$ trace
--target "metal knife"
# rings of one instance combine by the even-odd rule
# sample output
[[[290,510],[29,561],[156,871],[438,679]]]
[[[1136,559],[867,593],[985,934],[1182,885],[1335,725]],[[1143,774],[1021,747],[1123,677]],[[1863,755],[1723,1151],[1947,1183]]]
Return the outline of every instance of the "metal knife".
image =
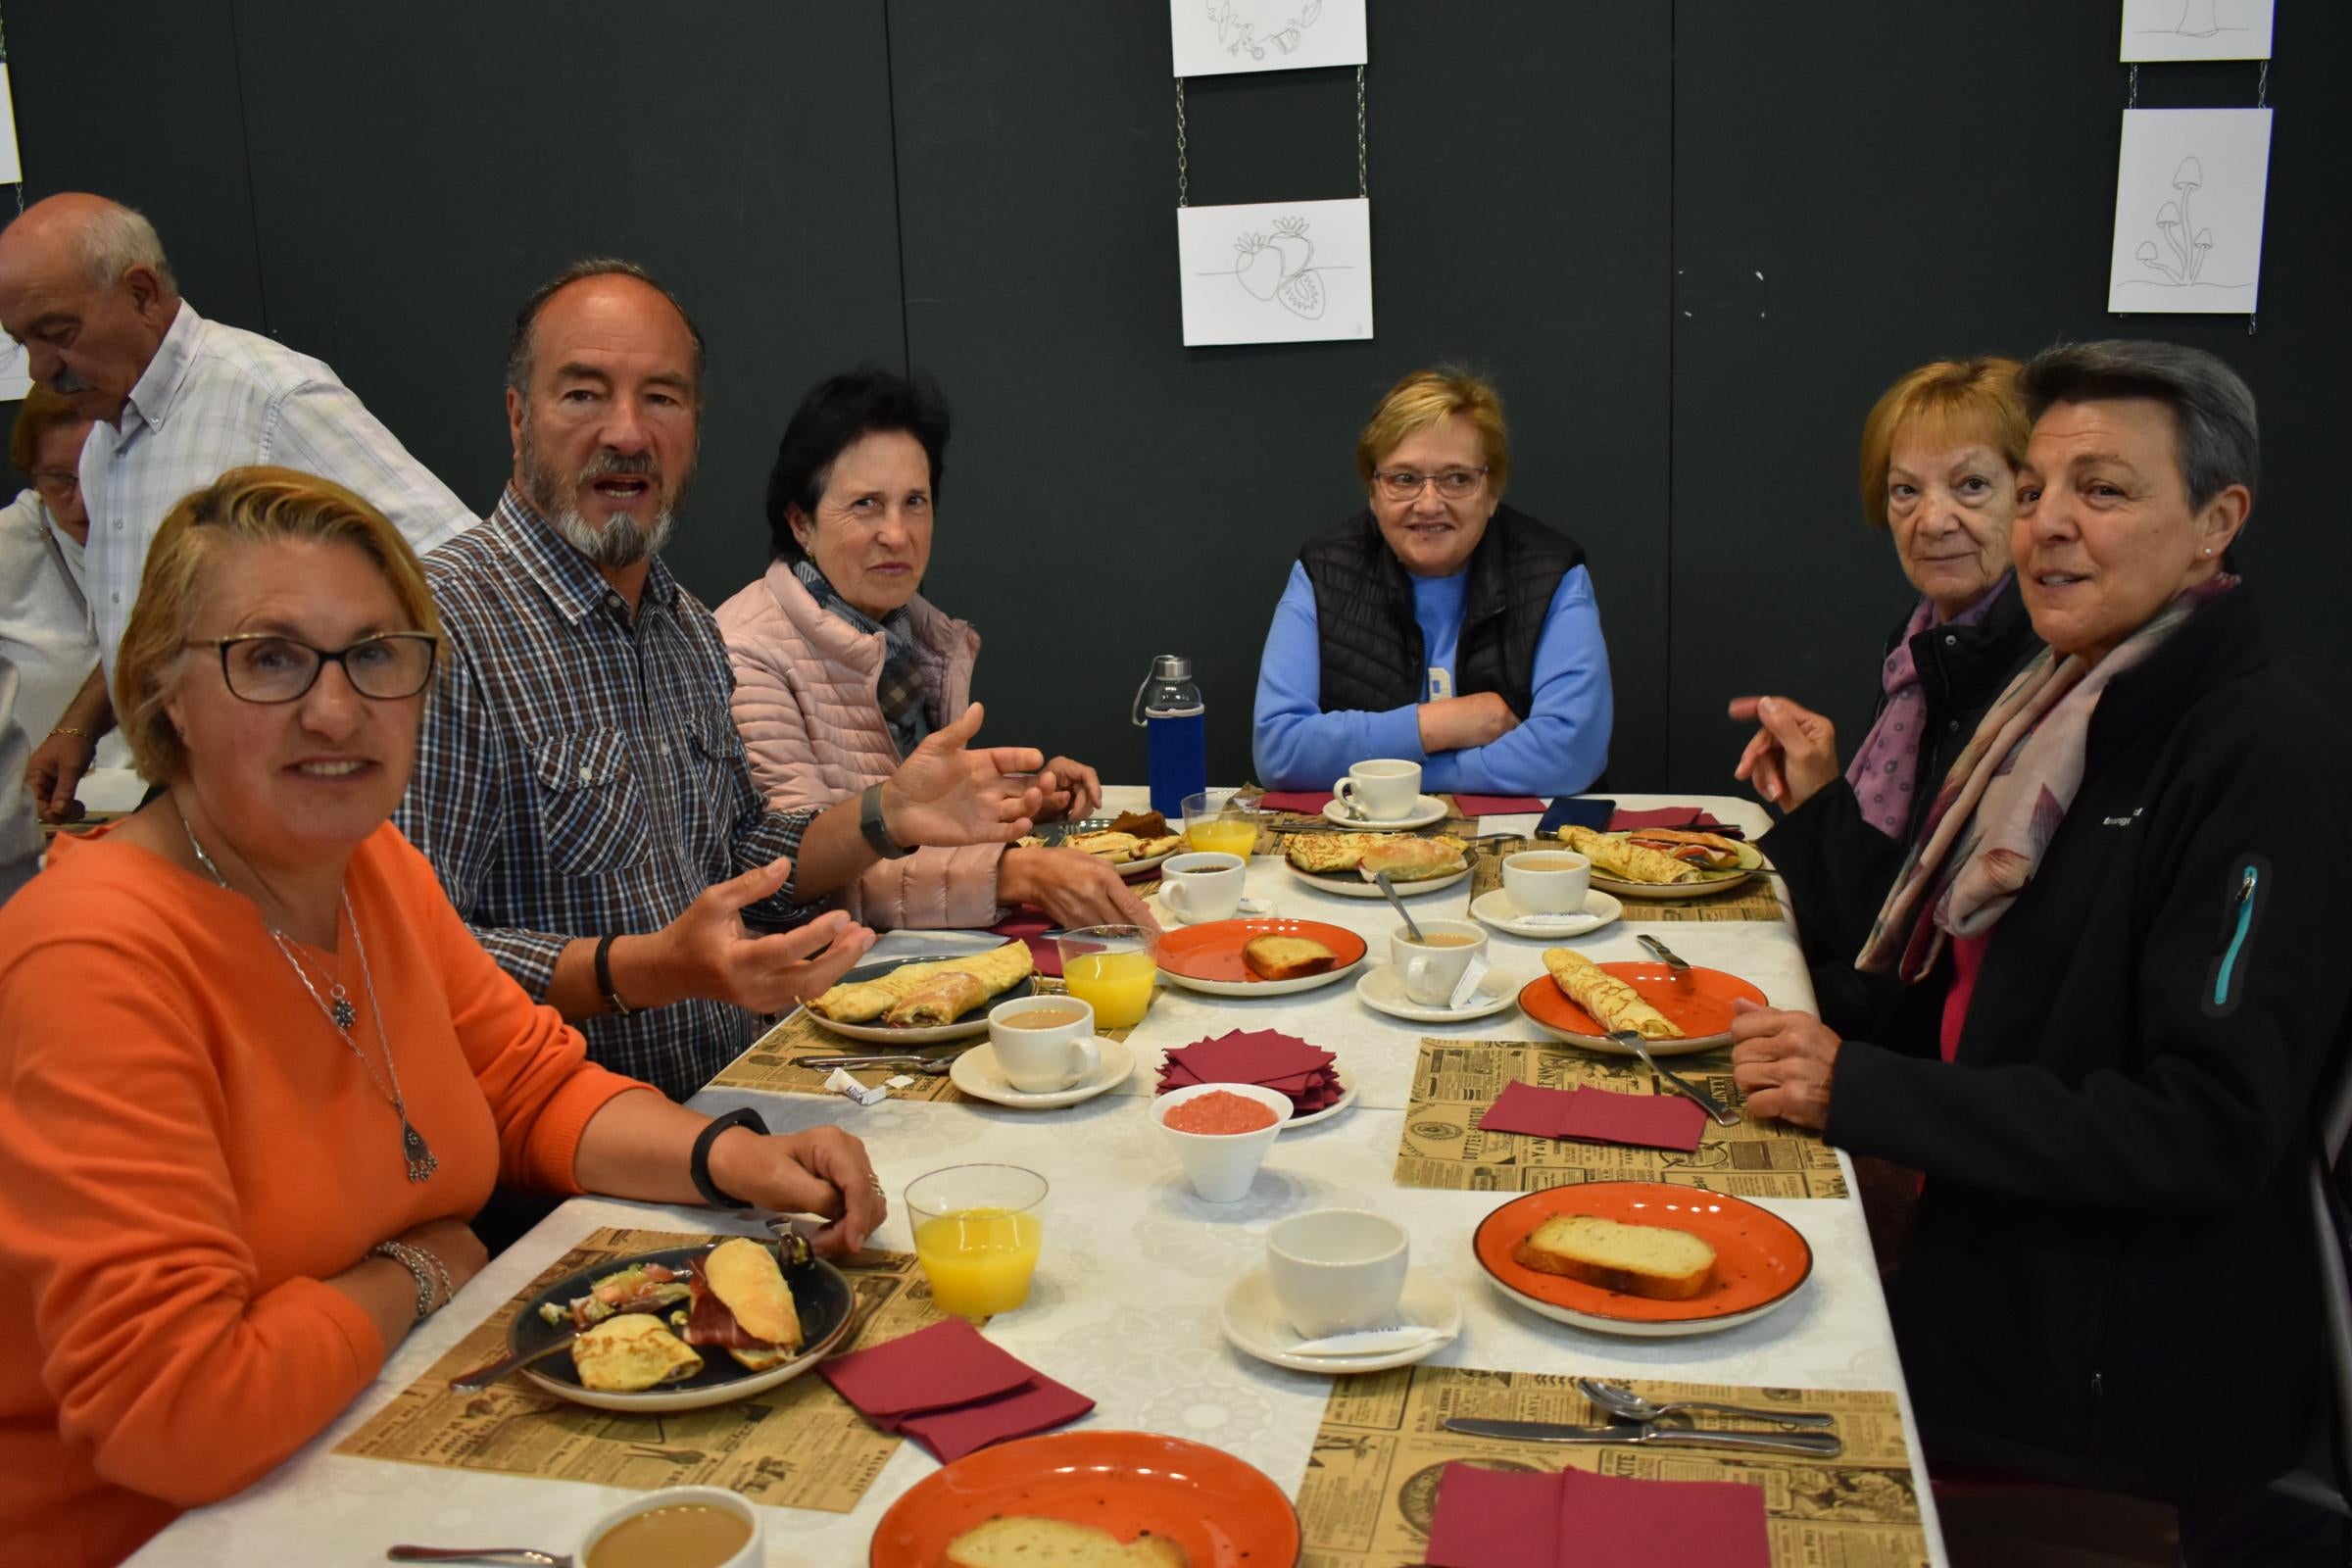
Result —
[[[1691,965],[1654,936],[1645,933],[1638,935],[1637,942],[1668,966],[1679,983],[1687,985],[1691,981]]]
[[[1577,1445],[1602,1445],[1742,1449],[1835,1456],[1842,1451],[1842,1440],[1838,1435],[1753,1429],[1704,1429],[1670,1427],[1656,1423],[1614,1423],[1604,1426],[1582,1426],[1554,1423],[1456,1417],[1444,1420],[1444,1429],[1468,1436]]]

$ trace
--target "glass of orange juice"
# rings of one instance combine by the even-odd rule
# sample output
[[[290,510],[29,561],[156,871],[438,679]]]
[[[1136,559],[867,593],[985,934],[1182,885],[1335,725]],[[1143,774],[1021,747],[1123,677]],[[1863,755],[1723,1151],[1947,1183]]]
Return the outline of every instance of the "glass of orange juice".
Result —
[[[1156,934],[1144,927],[1130,925],[1104,925],[1068,930],[1057,939],[1066,993],[1093,1005],[1098,1028],[1126,1028],[1141,1022],[1150,1007],[1156,979]]]
[[[1042,1246],[1042,1207],[1049,1189],[1044,1177],[1024,1168],[998,1164],[967,1164],[933,1171],[911,1183],[905,1194],[919,1263],[930,1285],[935,1303],[944,1311],[968,1318],[988,1316],[1017,1308],[1027,1299]]]
[[[1255,800],[1229,789],[1208,791],[1185,797],[1181,809],[1189,847],[1192,851],[1234,854],[1247,860],[1253,853],[1259,830],[1259,812]]]

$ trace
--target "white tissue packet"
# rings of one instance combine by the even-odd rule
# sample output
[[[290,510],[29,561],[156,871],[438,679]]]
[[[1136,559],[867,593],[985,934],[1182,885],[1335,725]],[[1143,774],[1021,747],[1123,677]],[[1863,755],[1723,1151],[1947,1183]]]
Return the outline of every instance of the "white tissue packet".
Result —
[[[825,1080],[824,1087],[827,1091],[838,1094],[862,1106],[871,1106],[889,1098],[890,1090],[882,1085],[868,1087],[862,1084],[845,1069],[835,1068]]]
[[[1466,1007],[1477,995],[1481,984],[1491,966],[1484,953],[1473,956],[1466,966],[1450,998],[1449,1005],[1455,1009]]]

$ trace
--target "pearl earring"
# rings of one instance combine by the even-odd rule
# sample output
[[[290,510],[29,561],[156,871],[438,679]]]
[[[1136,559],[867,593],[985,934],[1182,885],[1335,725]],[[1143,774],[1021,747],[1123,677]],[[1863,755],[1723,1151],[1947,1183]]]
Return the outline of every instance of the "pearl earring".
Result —
[[[2204,556],[2209,557],[2212,555],[2212,551],[2211,547],[2207,547],[2201,552]]]

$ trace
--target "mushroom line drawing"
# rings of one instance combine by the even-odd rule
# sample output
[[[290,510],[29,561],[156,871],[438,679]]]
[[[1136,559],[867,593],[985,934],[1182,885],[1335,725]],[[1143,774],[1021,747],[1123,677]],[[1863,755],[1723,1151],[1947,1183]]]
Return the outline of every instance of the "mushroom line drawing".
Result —
[[[1328,291],[1320,276],[1323,271],[1354,270],[1347,265],[1313,265],[1314,246],[1305,234],[1310,222],[1295,216],[1275,220],[1272,233],[1243,232],[1233,240],[1238,259],[1232,268],[1200,270],[1200,276],[1232,275],[1250,296],[1261,301],[1273,301],[1302,319],[1320,319],[1328,302]]]
[[[2177,168],[2172,182],[2179,200],[2163,202],[2154,219],[2155,225],[2171,257],[2169,265],[2155,241],[2143,240],[2134,251],[2134,259],[2144,267],[2163,275],[2170,286],[2184,286],[2200,280],[2207,256],[2213,246],[2212,228],[2196,229],[2192,218],[2192,194],[2206,182],[2200,159],[2194,155],[2183,158]]]
[[[1233,0],[1208,0],[1203,12],[1216,31],[1218,44],[1237,59],[1246,53],[1251,60],[1265,60],[1265,44],[1272,44],[1285,55],[1297,51],[1304,31],[1312,26],[1323,12],[1324,0],[1301,0],[1298,14],[1286,19],[1281,29],[1271,33],[1259,35],[1256,23],[1239,15]]]

